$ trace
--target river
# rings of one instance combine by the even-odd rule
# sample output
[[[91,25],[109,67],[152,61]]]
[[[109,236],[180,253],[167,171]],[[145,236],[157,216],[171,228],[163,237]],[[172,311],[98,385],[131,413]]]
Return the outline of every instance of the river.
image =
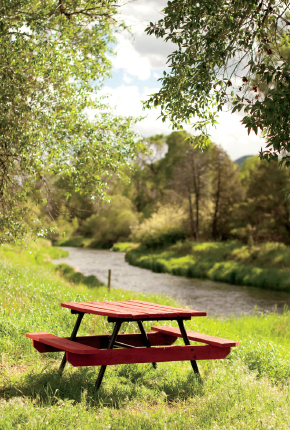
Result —
[[[111,288],[121,288],[138,292],[168,295],[176,299],[182,304],[194,309],[207,311],[209,315],[228,316],[232,314],[236,315],[252,312],[255,308],[261,311],[272,311],[276,308],[279,313],[283,311],[285,304],[290,308],[290,293],[260,289],[253,287],[239,286],[207,280],[185,278],[164,274],[154,273],[149,270],[131,266],[124,259],[125,254],[103,250],[97,250],[66,247],[61,248],[69,251],[69,256],[58,260],[53,260],[54,264],[66,263],[75,268],[85,275],[94,275],[102,282],[107,284],[108,270],[112,270]]]

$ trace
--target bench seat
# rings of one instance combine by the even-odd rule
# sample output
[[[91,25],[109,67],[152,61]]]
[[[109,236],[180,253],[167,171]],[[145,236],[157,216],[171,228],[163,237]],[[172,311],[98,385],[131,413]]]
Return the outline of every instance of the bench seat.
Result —
[[[239,342],[221,338],[195,332],[190,330],[186,330],[187,335],[189,340],[193,340],[194,341],[199,342],[218,347],[234,347],[239,345]],[[182,338],[183,337],[181,333],[179,328],[173,327],[159,326],[157,327],[151,327],[151,330],[170,335]]]
[[[40,352],[52,352],[65,351],[67,360],[74,366],[92,366],[137,363],[143,363],[194,360],[223,359],[230,353],[230,347],[227,346],[217,347],[213,345],[208,345],[162,346],[158,346],[128,349],[100,349],[65,338],[58,337],[43,331],[42,333],[27,333],[27,337],[33,339],[33,346]],[[177,338],[176,333],[174,336],[165,334],[165,336],[170,336],[170,343]],[[130,337],[136,335],[126,335]]]
[[[84,336],[76,337],[72,342],[69,337],[63,338],[44,332],[39,333],[29,333],[25,336],[33,340],[33,345],[40,353],[53,352],[66,351],[70,352],[78,350],[82,354],[89,353],[90,349],[84,347],[86,346],[91,347],[98,350],[107,349],[110,341],[110,335]],[[151,346],[172,345],[176,340],[176,336],[156,332],[147,333]],[[136,333],[132,334],[121,334],[117,336],[117,341],[131,346],[132,347],[140,347],[144,346],[144,340],[141,334]],[[82,344],[84,348],[81,347]]]
[[[76,354],[82,354],[80,355],[88,354],[92,355],[93,354],[97,354],[101,351],[96,348],[76,342],[70,340],[66,338],[59,337],[45,332],[41,332],[37,333],[27,333],[26,337],[33,339],[33,346],[39,351],[38,347],[42,350],[41,344],[54,348],[52,349],[38,352],[49,352],[64,351]]]

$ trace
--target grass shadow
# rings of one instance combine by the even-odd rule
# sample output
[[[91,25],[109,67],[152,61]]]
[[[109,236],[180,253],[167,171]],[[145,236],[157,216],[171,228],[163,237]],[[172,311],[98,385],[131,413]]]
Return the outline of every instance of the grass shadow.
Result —
[[[176,365],[165,364],[159,365],[157,371],[148,364],[144,365],[140,364],[112,366],[108,367],[103,381],[99,390],[95,390],[95,383],[99,368],[87,367],[76,369],[66,369],[61,377],[57,369],[51,369],[37,373],[33,371],[20,376],[3,387],[0,391],[0,396],[6,400],[18,397],[25,397],[38,400],[44,407],[60,400],[70,400],[74,404],[86,402],[90,406],[105,406],[119,408],[128,402],[135,399],[152,402],[163,400],[168,401],[184,400],[190,397],[203,395],[203,384],[191,371],[187,371],[181,366],[180,370],[176,370]]]

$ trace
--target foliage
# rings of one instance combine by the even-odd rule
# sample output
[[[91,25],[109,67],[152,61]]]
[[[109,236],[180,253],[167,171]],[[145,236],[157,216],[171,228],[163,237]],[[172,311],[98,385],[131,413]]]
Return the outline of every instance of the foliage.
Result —
[[[258,166],[260,161],[258,157],[254,156],[252,157],[248,157],[245,161],[241,166],[239,170],[239,177],[243,185],[247,187],[248,189],[248,186],[250,178]]]
[[[132,229],[138,222],[138,218],[136,213],[130,200],[124,196],[113,195],[110,203],[104,203],[100,208],[98,214],[94,214],[85,221],[79,230],[84,235],[87,237],[93,237],[95,245],[96,246],[104,245],[103,246],[111,247],[115,242],[125,240],[130,234]]]
[[[177,162],[173,171],[173,179],[167,184],[172,186],[177,190],[178,194],[184,197],[188,203],[188,217],[190,225],[190,237],[198,241],[200,234],[200,214],[201,208],[208,196],[209,182],[209,166],[208,151],[206,150],[202,151],[198,146],[199,142],[199,138],[194,138],[194,146],[185,141],[183,145],[183,151],[178,162]]]
[[[126,242],[124,243],[115,243],[112,248],[112,251],[115,252],[126,252],[138,246],[138,244],[136,243]]]
[[[90,245],[92,241],[91,239],[82,237],[80,236],[72,236],[72,237],[61,239],[56,242],[53,243],[54,246],[59,246],[76,247],[85,248],[90,247]]]
[[[289,355],[289,312],[260,314],[235,318],[196,318],[185,323],[188,329],[240,341],[240,347],[234,349],[228,360],[201,361],[199,365],[203,380],[202,384],[196,383],[189,363],[160,363],[156,370],[147,364],[108,366],[101,390],[96,393],[94,386],[98,370],[92,367],[75,369],[68,365],[62,377],[57,372],[62,354],[39,354],[25,336],[27,332],[42,330],[62,336],[69,336],[75,317],[59,305],[63,301],[125,300],[134,298],[169,305],[179,305],[168,298],[138,294],[115,289],[109,293],[106,288],[89,289],[83,285],[76,286],[62,281],[48,265],[41,267],[28,262],[32,255],[25,251],[13,251],[14,248],[0,247],[0,291],[1,313],[0,325],[1,365],[1,377],[0,427],[4,429],[25,428],[37,429],[86,428],[91,429],[118,428],[153,430],[173,429],[184,430],[242,429],[259,427],[264,430],[284,428],[289,419],[289,380],[290,376]],[[110,327],[105,318],[88,315],[81,324],[80,335],[88,335],[109,333]],[[128,323],[126,330],[130,332],[138,332],[138,327]],[[145,326],[150,329],[149,322]]]
[[[150,248],[153,248],[174,243],[178,240],[183,239],[186,235],[184,227],[183,227],[185,219],[184,209],[182,207],[166,205],[168,206],[161,206],[156,213],[153,213],[152,217],[143,221],[139,226],[133,229],[132,238],[135,241]]]
[[[285,195],[284,190],[289,187],[289,169],[284,166],[279,166],[278,162],[267,163],[265,160],[255,165],[255,169],[252,169],[249,177],[245,180],[247,185],[246,198],[240,203],[236,217],[235,223],[237,227],[249,224],[254,228],[253,235],[255,240],[260,241],[271,240],[275,241],[279,240],[289,244],[290,220],[290,206],[289,199],[285,199]]]
[[[212,176],[211,185],[211,194],[214,210],[213,209],[212,224],[211,226],[212,230],[211,235],[213,240],[222,239],[224,240],[230,237],[230,229],[233,218],[233,213],[235,206],[240,203],[244,196],[244,192],[236,166],[230,159],[226,153],[221,147],[213,145],[210,151],[210,168]]]
[[[259,128],[267,137],[268,149],[260,152],[261,158],[276,159],[283,149],[282,159],[288,163],[289,139],[289,93],[290,89],[289,58],[289,5],[288,1],[261,1],[255,0],[230,2],[225,0],[195,2],[191,0],[171,0],[164,10],[164,17],[155,24],[151,23],[146,30],[148,34],[152,34],[176,45],[176,49],[168,58],[169,73],[164,71],[161,80],[162,86],[158,93],[152,95],[145,103],[145,107],[161,106],[161,116],[164,122],[169,117],[174,127],[182,128],[181,123],[194,119],[194,125],[197,130],[202,130],[209,124],[215,125],[218,112],[229,106],[232,112],[243,110],[244,114],[243,121],[249,132],[253,130],[257,135]],[[264,92],[265,85],[269,88]]]
[[[136,136],[131,129],[133,119],[114,116],[98,95],[98,91],[109,72],[110,64],[107,57],[108,47],[113,41],[113,27],[123,27],[116,17],[118,4],[110,0],[103,2],[92,0],[88,2],[83,0],[69,1],[59,0],[58,5],[52,0],[12,1],[0,3],[1,22],[0,27],[1,85],[0,108],[0,229],[3,241],[25,234],[25,225],[20,221],[29,210],[26,197],[39,180],[49,193],[49,184],[46,179],[53,175],[66,180],[71,189],[83,193],[89,193],[93,199],[97,195],[103,196],[107,178],[113,171],[122,176],[124,166],[128,165],[135,156],[137,150],[142,150],[142,144],[136,142]],[[38,200],[44,198],[40,192]]]
[[[172,133],[166,137],[158,135],[148,139],[151,150],[155,145],[160,152],[154,159],[156,152],[147,159],[143,154],[139,155],[133,171],[128,173],[130,181],[122,181],[114,174],[108,181],[108,196],[111,200],[111,204],[103,203],[98,198],[93,202],[79,193],[74,193],[66,200],[65,195],[68,189],[65,181],[56,181],[51,184],[52,198],[35,214],[51,228],[59,227],[48,236],[54,240],[58,239],[57,243],[66,246],[99,247],[111,247],[115,241],[130,241],[131,227],[145,223],[162,207],[175,206],[184,209],[184,220],[177,230],[176,238],[171,237],[169,244],[175,242],[183,237],[192,238],[199,237],[199,240],[227,240],[235,238],[246,243],[276,240],[289,244],[290,232],[288,222],[288,201],[284,200],[284,189],[289,187],[289,167],[275,163],[268,164],[257,157],[249,157],[238,169],[221,147],[211,143],[203,151],[197,146],[192,146],[187,138],[191,136],[184,131]],[[48,221],[49,213],[54,218],[54,222]],[[192,138],[197,145],[199,138]]]
[[[145,249],[142,247],[130,250],[126,254],[126,261],[133,265],[149,269],[155,272],[162,273],[168,273],[179,276],[185,276],[191,278],[207,278],[217,281],[240,285],[255,286],[259,288],[290,291],[290,272],[289,268],[290,258],[290,249],[283,244],[275,243],[266,243],[255,247],[244,245],[238,242],[231,241],[218,243],[208,242],[201,243],[191,242],[180,243],[172,246],[154,251]]]
[[[73,268],[66,264],[63,263],[61,264],[56,265],[55,269],[57,273],[58,273],[63,277],[70,282],[74,284],[81,284],[85,285],[89,287],[99,287],[104,285],[93,275],[85,276],[81,273],[74,270]]]

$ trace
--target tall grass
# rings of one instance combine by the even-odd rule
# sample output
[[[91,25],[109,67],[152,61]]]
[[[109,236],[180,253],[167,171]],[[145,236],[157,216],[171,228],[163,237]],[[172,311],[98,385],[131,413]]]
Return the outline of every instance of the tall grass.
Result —
[[[202,317],[186,322],[186,328],[239,341],[241,346],[234,349],[228,359],[199,362],[203,383],[196,380],[188,362],[159,363],[156,370],[149,364],[108,366],[100,391],[94,392],[94,384],[98,369],[93,367],[83,368],[73,368],[69,364],[61,378],[57,370],[61,357],[58,353],[40,354],[33,349],[31,340],[25,337],[26,332],[45,331],[61,336],[69,336],[76,317],[59,305],[64,301],[112,300],[139,299],[172,305],[178,305],[171,298],[138,294],[114,288],[109,293],[105,287],[92,288],[69,283],[44,259],[40,266],[34,255],[40,250],[15,251],[2,247],[0,251],[0,359],[0,429],[132,429],[244,429],[288,429],[290,420],[289,406],[290,394],[290,313],[286,310],[282,315],[274,313],[223,319]],[[113,329],[104,317],[86,315],[81,326],[80,335],[108,333]],[[122,328],[129,332],[134,332],[138,329],[133,322]],[[50,254],[50,250],[43,250],[44,254]],[[151,323],[145,323],[148,330]]]
[[[126,261],[133,265],[149,269],[155,272],[168,273],[179,276],[185,276],[193,278],[207,278],[217,281],[225,282],[238,285],[248,285],[268,289],[281,290],[290,291],[290,248],[283,244],[277,243],[265,243],[255,247],[248,246],[232,240],[231,242],[201,243],[190,242],[177,244],[166,248],[162,248],[158,250],[152,250],[142,247],[130,250],[126,254]]]

